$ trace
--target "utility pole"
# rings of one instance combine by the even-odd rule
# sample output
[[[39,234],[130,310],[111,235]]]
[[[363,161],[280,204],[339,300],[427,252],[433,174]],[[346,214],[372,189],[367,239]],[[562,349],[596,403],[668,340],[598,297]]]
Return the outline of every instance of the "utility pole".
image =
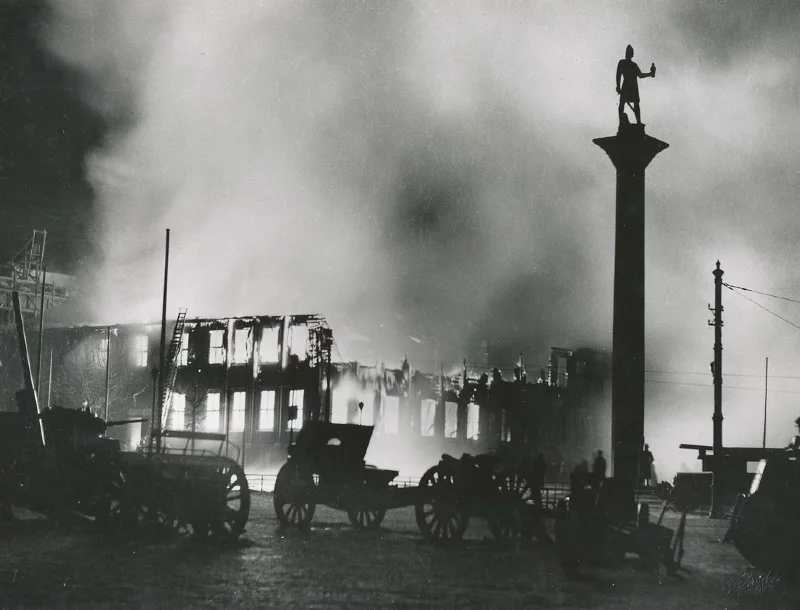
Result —
[[[110,363],[110,356],[111,346],[110,342],[111,332],[111,327],[107,325],[106,352],[106,360],[105,383],[105,389],[104,410],[103,419],[106,423],[108,420],[109,398]]]
[[[446,403],[445,396],[445,387],[443,362],[440,362],[439,385],[439,401],[435,412],[434,433],[438,438],[444,438],[445,422],[446,421],[445,414]]]
[[[331,371],[332,373],[331,352],[329,348],[327,352],[326,375],[326,386],[325,421],[330,422],[332,413],[332,392]],[[332,334],[330,339],[326,338],[326,341],[330,341],[332,346]]]
[[[722,353],[721,330],[723,325],[722,316],[723,309],[721,300],[722,277],[724,273],[717,260],[716,268],[713,272],[715,279],[715,305],[713,310],[709,304],[709,309],[714,315],[713,321],[708,321],[709,325],[714,327],[715,336],[714,351],[714,360],[712,367],[714,386],[713,442],[713,473],[711,518],[721,518],[721,491],[723,474],[722,439]]]
[[[768,356],[765,360],[765,385],[764,408],[764,423],[763,427],[762,448],[766,448],[766,439],[767,417],[767,409],[768,387]]]

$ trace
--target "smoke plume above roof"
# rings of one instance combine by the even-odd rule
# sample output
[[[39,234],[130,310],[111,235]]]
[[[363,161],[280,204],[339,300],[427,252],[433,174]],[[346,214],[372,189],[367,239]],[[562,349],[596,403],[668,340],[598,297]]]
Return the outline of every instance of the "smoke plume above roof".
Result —
[[[330,318],[343,358],[386,361],[407,355],[421,367],[468,356],[486,339],[505,360],[524,350],[527,363],[543,358],[550,345],[610,345],[613,267],[614,174],[610,162],[590,141],[616,131],[614,69],[629,42],[644,70],[655,61],[659,76],[641,84],[643,119],[650,134],[671,144],[647,172],[647,369],[705,371],[712,356],[706,305],[713,297],[711,268],[721,258],[731,283],[798,295],[800,279],[784,262],[798,259],[800,244],[793,225],[800,135],[796,110],[800,67],[797,39],[798,9],[785,3],[654,3],[518,2],[270,1],[57,0],[46,35],[50,50],[86,75],[86,98],[114,127],[86,163],[101,209],[96,228],[102,244],[100,260],[84,272],[86,305],[97,320],[122,321],[158,318],[165,228],[172,228],[170,311],[185,305],[194,316],[318,311]],[[746,303],[726,305],[726,368],[751,372],[767,350],[790,371],[796,352],[770,318],[758,318]],[[710,399],[674,385],[650,385],[647,396],[659,413],[675,414],[683,407],[710,423]],[[752,426],[743,401],[725,420],[744,437]]]

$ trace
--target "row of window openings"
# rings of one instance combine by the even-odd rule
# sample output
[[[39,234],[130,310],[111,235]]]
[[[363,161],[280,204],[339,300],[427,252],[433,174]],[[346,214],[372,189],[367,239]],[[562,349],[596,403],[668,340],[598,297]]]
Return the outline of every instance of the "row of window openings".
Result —
[[[220,398],[220,392],[209,392],[206,396],[204,417],[199,427],[208,432],[219,432],[222,426],[222,414]],[[261,392],[261,401],[258,416],[258,431],[274,431],[276,427],[275,416],[275,391],[270,390]],[[245,430],[246,416],[246,392],[233,392],[230,410],[230,432],[241,432]],[[185,395],[180,393],[174,393],[172,397],[172,406],[170,413],[169,428],[175,430],[183,430],[191,417],[191,412],[187,418]],[[298,429],[302,428],[304,390],[292,390],[289,397],[290,405],[298,407],[295,421],[288,421],[286,429]]]
[[[275,402],[276,392],[272,390],[261,391],[261,398],[257,431],[275,431]],[[208,392],[206,399],[206,406],[203,427],[205,431],[218,432],[221,426],[220,393]],[[240,432],[245,429],[246,409],[246,392],[234,392],[231,407],[230,432]],[[395,397],[384,397],[383,430],[389,434],[396,434],[399,430],[399,400]],[[430,399],[421,401],[420,436],[430,437],[434,436],[437,401]],[[170,429],[184,429],[186,422],[185,395],[175,392],[170,417]],[[444,438],[456,438],[458,431],[458,404],[454,402],[445,402]],[[480,432],[480,406],[471,402],[467,408],[466,439],[478,441]],[[287,422],[287,430],[291,428],[298,429],[302,427],[304,390],[291,390],[290,395],[290,405],[297,407],[297,415],[294,421]],[[374,405],[365,405],[349,423],[357,423],[363,425],[376,425]],[[501,440],[507,442],[512,439],[505,409],[501,411]],[[348,423],[346,414],[342,417],[341,409],[336,409],[331,420],[335,423]]]
[[[435,431],[435,424],[437,401],[430,399],[426,399],[421,402],[421,436],[433,436]],[[446,401],[444,415],[444,438],[456,438],[458,434],[458,403]],[[470,403],[467,406],[466,436],[467,440],[478,440],[480,432],[480,408],[478,404]]]
[[[260,361],[264,363],[276,363],[280,361],[279,337],[279,329],[265,327],[262,332],[259,354]],[[252,353],[252,328],[234,329],[233,351],[231,361],[235,364],[244,364],[249,361]],[[209,335],[209,347],[208,360],[209,364],[223,364],[225,359],[224,330],[210,330]],[[300,326],[291,328],[290,345],[291,352],[298,355],[305,355],[308,347],[308,329]],[[182,337],[181,350],[179,364],[183,366],[188,364],[189,347],[188,342],[188,333],[184,333]]]
[[[252,328],[234,329],[234,337],[232,359],[233,364],[243,364],[249,361],[252,351]],[[264,327],[259,352],[260,361],[264,363],[276,363],[280,361],[280,352],[278,338],[279,329]],[[210,330],[209,335],[209,345],[208,360],[209,364],[223,364],[225,359],[224,330]],[[300,326],[291,328],[290,347],[292,353],[299,355],[305,355],[308,347],[308,329]],[[144,335],[134,336],[134,361],[136,366],[145,368],[148,364],[148,337]],[[189,358],[189,333],[183,333],[179,358],[179,365],[187,366]],[[104,355],[108,347],[107,337],[100,340],[100,352]]]
[[[382,426],[384,432],[391,434],[398,432],[399,422],[399,401],[397,397],[386,396],[382,398],[383,410],[381,421],[376,422],[374,405],[366,404],[358,412],[349,410],[346,402],[339,400],[333,406],[332,423],[353,423],[365,425],[377,425]],[[431,437],[435,435],[435,426],[437,401],[432,399],[423,399],[420,405],[420,434],[424,437]],[[449,438],[456,438],[458,434],[458,404],[454,402],[445,402],[444,419],[444,437]],[[478,404],[470,403],[467,408],[466,438],[470,440],[478,440],[480,433],[480,408]],[[502,440],[510,442],[510,433],[503,409],[502,416]]]

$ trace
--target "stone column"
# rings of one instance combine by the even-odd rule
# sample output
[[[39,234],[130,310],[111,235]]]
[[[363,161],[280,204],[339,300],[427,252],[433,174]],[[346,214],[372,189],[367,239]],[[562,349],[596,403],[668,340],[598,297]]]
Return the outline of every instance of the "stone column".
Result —
[[[657,154],[669,145],[645,134],[643,125],[621,124],[617,135],[592,140],[608,154],[617,171],[616,196],[616,220],[612,365],[612,456],[614,467],[614,477],[629,489],[636,489],[639,454],[644,444],[644,371],[645,339],[645,276],[644,271],[645,237],[644,230],[645,208],[645,169]]]

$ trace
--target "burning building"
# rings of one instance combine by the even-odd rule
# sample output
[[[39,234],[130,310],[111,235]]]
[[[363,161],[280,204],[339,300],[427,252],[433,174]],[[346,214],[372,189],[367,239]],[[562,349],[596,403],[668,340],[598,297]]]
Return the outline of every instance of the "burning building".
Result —
[[[374,438],[367,456],[368,462],[400,469],[404,475],[418,476],[445,452],[456,455],[492,451],[525,458],[542,451],[556,468],[550,475],[565,474],[569,465],[590,456],[597,449],[609,450],[608,357],[592,350],[552,348],[550,360],[534,381],[528,378],[522,363],[507,380],[500,371],[464,368],[456,372],[425,373],[414,369],[407,359],[398,369],[349,362],[331,363],[332,332],[323,317],[315,315],[260,316],[187,320],[181,311],[166,351],[163,397],[159,397],[158,375],[160,324],[48,327],[44,332],[39,394],[42,405],[86,406],[108,420],[143,419],[141,423],[111,429],[114,435],[131,449],[149,438],[157,402],[162,401],[161,430],[222,433],[242,450],[241,461],[249,471],[274,472],[286,459],[288,443],[307,419],[375,426]],[[0,409],[14,410],[16,338],[6,332],[2,342],[3,383],[0,387]]]
[[[332,335],[323,317],[312,315],[293,315],[184,320],[180,315],[174,327],[164,372],[166,383],[161,429],[223,433],[242,450],[241,461],[250,469],[260,469],[285,460],[287,444],[292,433],[300,428],[304,419],[328,419],[326,394]],[[146,419],[142,424],[111,429],[121,442],[133,448],[149,436],[155,405],[158,401],[159,324],[127,324],[101,327],[79,327],[45,328],[40,394],[40,403],[89,408],[109,420]],[[9,379],[20,379],[11,371],[18,360],[15,335],[5,332],[2,344],[5,383],[0,388],[0,408],[15,411],[14,393],[17,388]]]
[[[518,458],[530,457],[541,450],[555,467],[549,476],[565,475],[570,464],[589,458],[596,449],[608,450],[610,434],[609,377],[610,365],[608,356],[589,349],[568,350],[553,347],[549,364],[534,381],[528,379],[523,366],[516,367],[512,379],[504,379],[498,368],[491,371],[471,370],[466,366],[456,374],[416,372],[406,360],[398,370],[355,363],[335,363],[331,379],[332,395],[331,421],[338,423],[358,423],[375,426],[375,436],[366,459],[376,465],[398,468],[405,474],[417,476],[446,452],[454,455],[492,451]]]

